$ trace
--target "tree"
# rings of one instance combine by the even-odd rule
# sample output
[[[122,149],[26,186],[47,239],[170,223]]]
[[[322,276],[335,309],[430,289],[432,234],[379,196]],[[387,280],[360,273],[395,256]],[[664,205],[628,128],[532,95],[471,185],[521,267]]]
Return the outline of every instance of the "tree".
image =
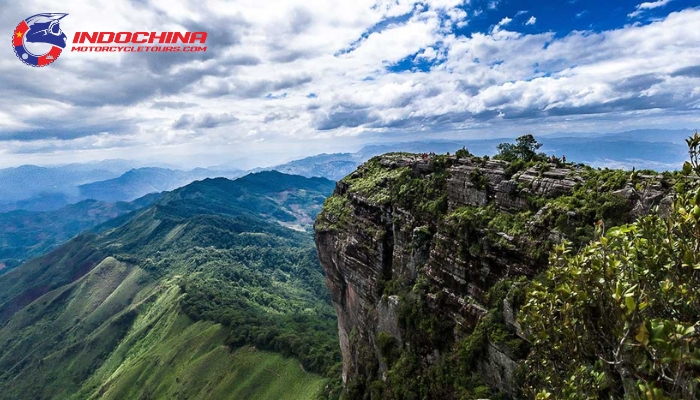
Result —
[[[660,399],[674,398],[695,399],[700,393],[700,295],[697,289],[700,285],[700,188],[696,177],[682,178],[677,186],[677,199],[669,217],[649,215],[630,225],[610,229],[606,232],[602,223],[597,226],[598,238],[577,254],[568,243],[557,246],[550,259],[550,267],[543,278],[532,284],[520,316],[532,344],[532,351],[527,360],[526,392],[533,398],[637,398]],[[700,171],[697,156],[700,140],[697,134],[688,141],[692,160],[684,168],[685,175],[697,175]]]
[[[502,143],[497,146],[498,154],[493,158],[511,162],[518,160],[531,161],[540,158],[536,151],[542,146],[531,134],[518,137],[515,144],[509,143]]]
[[[457,159],[466,158],[472,157],[472,155],[464,145],[463,147],[455,152],[455,156]]]

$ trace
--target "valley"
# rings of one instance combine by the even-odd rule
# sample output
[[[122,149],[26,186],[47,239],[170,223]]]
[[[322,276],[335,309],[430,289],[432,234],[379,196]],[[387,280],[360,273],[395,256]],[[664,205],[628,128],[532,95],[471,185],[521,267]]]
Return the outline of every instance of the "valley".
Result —
[[[334,184],[330,181],[289,176],[274,172],[263,172],[234,182],[222,178],[201,181],[161,196],[151,205],[111,221],[95,232],[81,234],[46,255],[34,259],[0,277],[0,368],[0,388],[7,398],[126,398],[187,396],[230,399],[233,393],[252,398],[313,398],[326,388],[327,377],[339,360],[335,318],[309,233],[288,230],[282,223],[298,220],[299,226],[313,220]]]

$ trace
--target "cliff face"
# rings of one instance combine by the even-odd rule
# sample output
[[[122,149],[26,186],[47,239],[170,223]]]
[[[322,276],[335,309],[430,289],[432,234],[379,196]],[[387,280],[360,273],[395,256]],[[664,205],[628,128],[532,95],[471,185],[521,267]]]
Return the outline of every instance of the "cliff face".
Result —
[[[610,226],[628,222],[657,206],[660,213],[669,207],[671,199],[663,177],[543,163],[528,165],[474,158],[426,157],[404,154],[391,154],[375,158],[338,183],[333,196],[328,199],[315,225],[318,253],[338,316],[340,343],[343,359],[343,380],[352,396],[381,397],[401,397],[399,380],[421,379],[422,386],[432,386],[436,373],[447,382],[427,395],[443,394],[456,397],[481,384],[506,397],[517,397],[517,375],[518,361],[527,345],[519,338],[523,334],[516,320],[518,283],[545,269],[550,248],[565,239],[579,244],[591,239],[595,222],[599,220]],[[463,367],[476,381],[461,384],[453,369]],[[488,328],[482,323],[488,315]]]

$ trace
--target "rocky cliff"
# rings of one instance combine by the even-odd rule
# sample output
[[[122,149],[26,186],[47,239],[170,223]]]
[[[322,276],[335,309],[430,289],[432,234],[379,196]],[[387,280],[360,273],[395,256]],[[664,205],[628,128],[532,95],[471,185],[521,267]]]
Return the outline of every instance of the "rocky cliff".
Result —
[[[549,163],[510,163],[482,158],[389,154],[372,159],[338,183],[333,196],[328,199],[315,224],[317,249],[337,313],[345,386],[351,398],[437,398],[518,397],[519,360],[526,354],[528,345],[516,317],[523,283],[545,269],[552,245],[567,240],[579,245],[593,238],[595,223],[610,226],[626,223],[653,210],[666,213],[671,203],[668,176],[593,169],[580,165]]]

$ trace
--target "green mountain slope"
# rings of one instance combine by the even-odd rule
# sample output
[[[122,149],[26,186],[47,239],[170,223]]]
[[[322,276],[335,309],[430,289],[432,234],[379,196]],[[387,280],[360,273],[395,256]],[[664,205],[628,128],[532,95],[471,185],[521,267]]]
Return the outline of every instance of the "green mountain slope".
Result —
[[[0,269],[0,273],[6,272],[32,258],[44,254],[70,239],[81,232],[92,228],[109,220],[150,205],[159,195],[152,194],[128,203],[124,202],[110,203],[101,201],[87,200],[74,204],[69,205],[54,211],[34,211],[18,210],[0,214]]]
[[[327,385],[324,376],[339,362],[335,316],[309,233],[287,229],[267,211],[260,213],[259,204],[277,204],[280,210],[295,210],[301,215],[315,216],[317,205],[313,199],[330,194],[315,190],[326,186],[279,174],[256,174],[239,183],[220,179],[198,182],[162,197],[152,206],[133,215],[120,226],[105,226],[103,233],[79,236],[44,257],[38,258],[0,277],[0,391],[7,398],[212,398],[312,398]]]

